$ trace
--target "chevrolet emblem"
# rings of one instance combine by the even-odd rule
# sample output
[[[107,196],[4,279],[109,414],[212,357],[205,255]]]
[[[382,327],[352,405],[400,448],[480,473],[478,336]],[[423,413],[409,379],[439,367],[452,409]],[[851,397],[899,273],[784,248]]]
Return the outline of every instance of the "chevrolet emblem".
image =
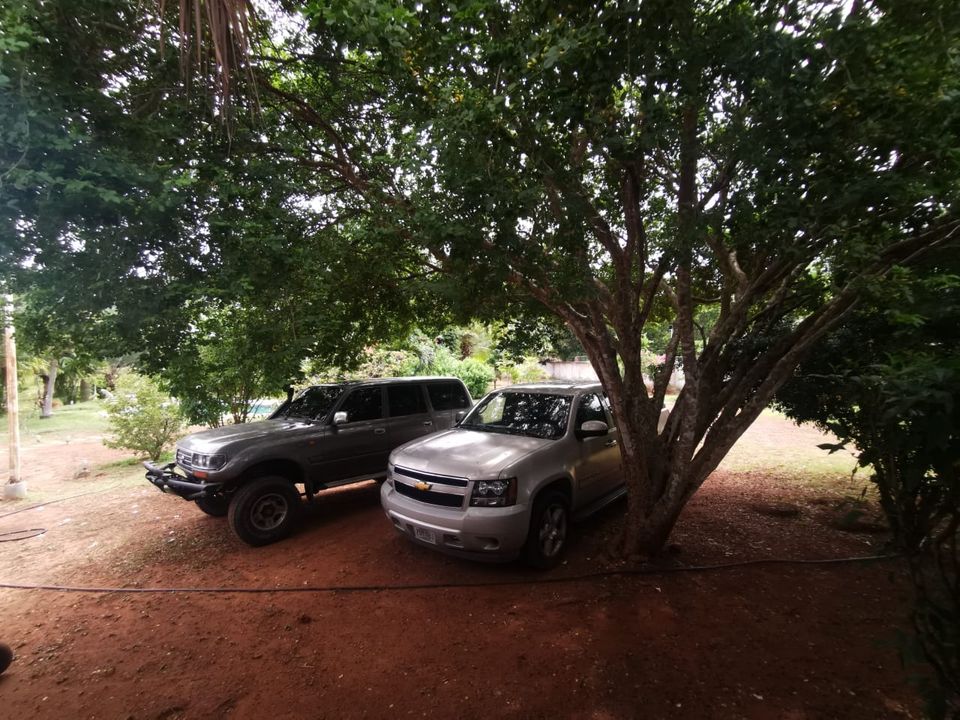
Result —
[[[432,488],[432,484],[425,482],[421,481],[417,481],[415,484],[416,489],[423,491],[427,491]]]

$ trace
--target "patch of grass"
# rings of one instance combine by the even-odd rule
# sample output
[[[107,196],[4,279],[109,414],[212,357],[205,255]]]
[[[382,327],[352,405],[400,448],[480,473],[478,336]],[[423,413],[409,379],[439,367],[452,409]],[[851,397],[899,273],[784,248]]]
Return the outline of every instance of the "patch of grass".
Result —
[[[761,417],[742,437],[722,462],[720,469],[730,472],[741,473],[760,472],[794,478],[799,482],[812,485],[835,484],[842,479],[848,486],[850,477],[856,467],[856,457],[848,451],[829,452],[818,447],[820,443],[837,442],[811,425],[798,426],[781,414],[772,410],[765,410]],[[856,482],[865,481],[865,476],[858,474]]]
[[[48,438],[59,433],[93,435],[106,433],[108,429],[108,422],[99,400],[92,400],[87,402],[55,408],[52,417],[44,419],[40,418],[40,410],[32,404],[22,403],[20,416],[21,436],[23,440],[44,438]],[[3,446],[7,445],[8,439],[4,432],[3,437]]]

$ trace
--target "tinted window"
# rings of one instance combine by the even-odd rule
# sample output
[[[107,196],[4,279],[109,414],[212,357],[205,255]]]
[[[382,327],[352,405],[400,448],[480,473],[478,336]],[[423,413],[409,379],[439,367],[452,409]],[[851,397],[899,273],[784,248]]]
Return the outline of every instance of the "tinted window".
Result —
[[[461,428],[509,434],[517,434],[550,439],[562,437],[566,430],[571,403],[571,398],[566,396],[517,391],[507,391],[489,395],[475,407],[459,426]]]
[[[311,419],[321,419],[327,415],[335,402],[341,394],[342,388],[338,386],[314,386],[306,389],[289,403],[279,409],[272,417],[299,417]]]
[[[443,383],[432,383],[427,386],[431,404],[435,410],[446,410],[464,408],[469,407],[470,403],[469,398],[464,387],[460,383],[452,382],[445,382]]]
[[[587,395],[581,399],[577,415],[576,428],[579,428],[584,422],[591,421],[601,421],[607,424],[607,417],[598,395]]]
[[[427,411],[426,404],[423,396],[422,387],[418,384],[404,384],[406,385],[389,386],[388,391],[389,414],[392,417],[423,413]]]
[[[355,390],[348,396],[340,410],[346,412],[348,416],[348,422],[355,422],[382,418],[382,391],[380,387],[372,387],[370,388],[360,388]]]

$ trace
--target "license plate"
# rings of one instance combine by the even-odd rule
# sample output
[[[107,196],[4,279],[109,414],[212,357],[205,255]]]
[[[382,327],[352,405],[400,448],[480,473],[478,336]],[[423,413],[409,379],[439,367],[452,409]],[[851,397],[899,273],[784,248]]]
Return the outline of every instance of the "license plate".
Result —
[[[414,535],[418,540],[432,544],[436,544],[437,542],[435,531],[429,529],[417,526],[414,526]]]

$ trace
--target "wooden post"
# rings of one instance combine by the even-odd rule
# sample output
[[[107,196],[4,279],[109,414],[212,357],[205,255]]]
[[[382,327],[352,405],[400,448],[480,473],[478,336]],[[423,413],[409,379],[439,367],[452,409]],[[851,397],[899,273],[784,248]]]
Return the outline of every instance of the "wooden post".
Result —
[[[20,465],[19,403],[16,350],[13,320],[13,295],[7,295],[5,306],[4,339],[6,379],[6,391],[9,445],[9,476],[8,485],[17,487],[4,489],[4,497],[17,498],[25,496],[25,485],[21,482]]]

